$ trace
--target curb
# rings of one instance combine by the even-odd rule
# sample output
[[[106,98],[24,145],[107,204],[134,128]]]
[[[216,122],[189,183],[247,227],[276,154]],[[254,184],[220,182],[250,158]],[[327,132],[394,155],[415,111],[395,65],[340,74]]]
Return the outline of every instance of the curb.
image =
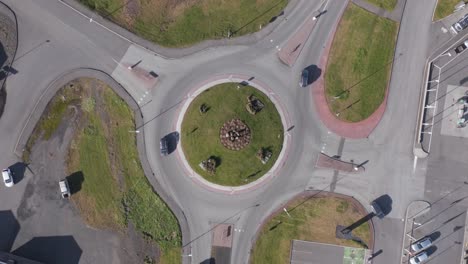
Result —
[[[254,246],[259,237],[263,227],[274,217],[279,214],[283,212],[283,208],[285,208],[296,200],[302,198],[306,199],[315,198],[322,198],[331,197],[344,199],[353,203],[361,214],[365,215],[369,213],[366,209],[358,200],[351,196],[325,191],[304,191],[294,196],[285,203],[281,203],[279,207],[273,211],[259,222],[256,229],[256,233],[252,236],[249,254],[247,257],[250,264],[250,258],[254,248]],[[372,221],[368,221],[369,225],[370,234],[369,247],[368,249],[372,251],[374,250],[375,238],[375,229],[374,225]]]
[[[148,51],[166,59],[177,59],[202,51],[209,50],[218,46],[243,45],[253,44],[268,36],[284,21],[284,17],[268,24],[259,31],[246,35],[233,38],[212,40],[205,40],[185,48],[170,48],[161,46],[143,38],[113,22],[106,19],[96,12],[81,4],[75,0],[58,0],[58,2],[71,9],[81,16],[123,39]],[[286,0],[289,2],[284,9],[284,13],[290,13],[294,8],[299,8],[302,1],[298,0]]]
[[[210,182],[194,171],[188,163],[182,148],[181,138],[179,144],[180,147],[176,149],[178,158],[188,176],[193,182],[210,191],[228,194],[239,194],[255,190],[266,184],[278,175],[278,171],[284,166],[288,156],[291,137],[286,130],[291,124],[290,118],[288,112],[274,92],[264,83],[257,80],[247,81],[251,76],[239,74],[226,74],[215,76],[196,85],[191,89],[183,105],[179,107],[179,112],[175,127],[175,131],[181,131],[182,122],[187,109],[196,96],[215,85],[223,83],[235,83],[248,82],[249,85],[257,89],[266,95],[272,102],[275,106],[281,118],[284,132],[283,145],[280,153],[272,168],[262,176],[256,180],[247,184],[239,186],[224,186]]]
[[[101,70],[89,68],[78,68],[66,72],[59,76],[53,81],[49,85],[44,91],[33,108],[17,140],[14,151],[20,157],[25,146],[36,125],[53,96],[66,84],[71,81],[81,77],[91,78],[95,78],[104,82],[125,101],[134,112],[135,122],[136,127],[143,124],[143,115],[140,108],[136,102],[126,90],[116,81],[109,75]],[[136,134],[137,148],[143,170],[153,190],[166,204],[175,216],[178,221],[182,236],[182,248],[185,255],[190,254],[191,250],[190,247],[184,247],[190,240],[190,235],[189,228],[186,216],[182,209],[172,197],[170,197],[156,179],[155,175],[150,166],[146,154],[146,148],[143,128],[140,133]],[[185,263],[191,263],[187,260],[181,260]],[[153,177],[148,176],[153,175]]]
[[[408,233],[408,228],[409,224],[407,223],[411,222],[411,226],[413,226],[413,220],[409,221],[408,219],[413,219],[418,216],[427,212],[431,209],[431,205],[429,202],[422,200],[415,200],[417,201],[413,201],[407,206],[405,214],[404,232],[402,240],[401,259],[400,263],[408,263],[408,261],[403,261],[406,256],[405,250],[406,246],[405,247],[406,241],[406,237]],[[413,212],[412,212],[411,216],[409,216],[410,210],[410,209],[415,211]]]
[[[367,118],[358,122],[346,122],[336,118],[331,112],[325,93],[324,75],[328,66],[328,57],[338,26],[342,19],[344,13],[349,4],[348,3],[342,14],[340,19],[333,29],[333,36],[327,43],[325,52],[320,59],[320,66],[325,69],[317,82],[318,90],[312,89],[312,94],[320,119],[329,130],[344,138],[357,139],[368,138],[369,136],[379,124],[383,117],[387,104],[388,97],[391,86],[393,74],[393,70],[396,60],[395,56],[397,49],[399,37],[400,35],[401,21],[406,8],[406,0],[403,6],[401,18],[399,22],[395,22],[398,26],[391,66],[390,75],[385,91],[385,96],[379,107]],[[352,3],[361,8],[363,8],[353,2]]]

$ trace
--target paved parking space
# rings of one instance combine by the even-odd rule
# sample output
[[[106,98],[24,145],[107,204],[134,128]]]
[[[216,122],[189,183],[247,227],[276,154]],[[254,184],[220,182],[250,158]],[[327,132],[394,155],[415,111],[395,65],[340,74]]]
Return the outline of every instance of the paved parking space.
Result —
[[[432,205],[428,212],[414,219],[413,230],[413,237],[417,239],[427,236],[431,236],[435,242],[429,253],[431,259],[426,263],[460,263],[465,241],[465,231],[466,213],[468,206],[468,186],[467,182],[468,160],[468,127],[457,128],[459,105],[455,103],[468,89],[468,51],[456,56],[453,51],[449,51],[450,55],[444,55],[434,62],[436,66],[433,70],[429,89],[436,89],[428,94],[427,103],[430,111],[425,117],[425,131],[432,133],[425,135],[425,147],[429,146],[430,154],[427,160],[425,192],[425,197]]]
[[[290,264],[323,264],[332,263],[341,264],[339,263],[348,264],[365,264],[370,255],[370,251],[362,248],[345,247],[336,245],[326,244],[306,241],[298,240],[293,240],[291,247],[291,257]]]

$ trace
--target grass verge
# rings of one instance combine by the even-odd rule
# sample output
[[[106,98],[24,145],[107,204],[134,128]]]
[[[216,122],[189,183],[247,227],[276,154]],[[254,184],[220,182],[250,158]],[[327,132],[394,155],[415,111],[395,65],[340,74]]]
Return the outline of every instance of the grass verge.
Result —
[[[455,6],[456,5],[461,1],[459,0],[438,0],[436,8],[434,15],[434,20],[439,20],[444,18],[448,16],[454,12]],[[463,2],[468,3],[468,1],[466,0]]]
[[[398,1],[399,0],[365,0],[368,2],[374,5],[387,10],[390,11],[392,11],[395,7]]]
[[[344,199],[332,197],[325,198],[301,198],[291,203],[288,207],[288,211],[291,216],[290,219],[282,210],[275,215],[263,226],[252,252],[251,259],[251,263],[262,264],[289,263],[290,256],[290,246],[291,240],[295,239],[355,247],[361,247],[357,243],[352,241],[339,239],[335,237],[335,229],[337,225],[347,226],[355,222],[363,216],[352,202]],[[370,228],[368,223],[362,225],[353,231],[353,235],[359,237],[367,244],[369,244],[370,238]]]
[[[135,134],[127,132],[135,129],[133,112],[122,99],[105,84],[97,80],[83,78],[72,82],[61,89],[48,105],[45,113],[37,125],[28,145],[32,146],[37,139],[47,140],[62,123],[74,126],[75,130],[69,149],[67,163],[68,174],[79,172],[83,177],[77,192],[72,195],[72,200],[79,210],[81,215],[87,224],[96,228],[109,229],[125,235],[129,221],[135,226],[147,240],[157,243],[162,252],[161,263],[175,263],[180,262],[181,233],[177,220],[168,207],[153,190],[146,178],[142,169],[137,151]],[[72,189],[78,187],[70,185]]]
[[[180,0],[176,1],[168,0],[134,0],[130,1],[122,0],[78,0],[82,3],[95,10],[106,18],[149,40],[164,46],[173,47],[184,47],[208,39],[218,39],[228,37],[229,31],[234,37],[258,31],[261,27],[266,25],[277,17],[287,4],[288,0],[235,0],[227,1],[205,0],[196,1],[190,0]]]
[[[224,83],[211,88],[198,95],[190,105],[184,117],[181,132],[181,140],[184,153],[192,169],[209,181],[222,185],[235,186],[246,184],[257,179],[266,173],[273,165],[281,152],[284,133],[280,116],[275,106],[265,94],[250,86],[242,86],[239,90],[236,83]],[[233,151],[226,148],[220,143],[220,129],[225,122],[234,118],[240,118],[250,129],[252,136],[250,144],[238,151]],[[247,97],[253,94],[266,105],[260,112],[255,115],[250,114],[246,109]],[[213,176],[199,167],[200,162],[212,156],[219,158],[219,164]],[[266,148],[272,151],[272,158],[264,165],[256,154],[262,148]],[[209,109],[207,113],[201,114],[199,110],[202,104],[208,105]]]
[[[351,3],[347,8],[341,20],[331,48],[325,78],[326,95],[330,110],[341,120],[352,122],[356,122],[366,119],[380,106],[383,101],[390,76],[398,25],[393,21],[379,17]]]

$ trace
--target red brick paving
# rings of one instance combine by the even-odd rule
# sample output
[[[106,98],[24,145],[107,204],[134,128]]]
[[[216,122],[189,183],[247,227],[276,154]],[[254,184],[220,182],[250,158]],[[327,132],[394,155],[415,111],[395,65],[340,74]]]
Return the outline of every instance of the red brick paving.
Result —
[[[341,161],[341,160],[330,157],[329,156],[322,153],[320,153],[315,166],[318,168],[328,168],[341,171],[343,172],[354,173],[359,173],[365,170],[363,167],[357,167],[357,165],[349,162]]]
[[[225,247],[231,248],[232,246],[232,237],[234,232],[234,228],[232,224],[217,224],[213,230],[212,242],[212,246]]]

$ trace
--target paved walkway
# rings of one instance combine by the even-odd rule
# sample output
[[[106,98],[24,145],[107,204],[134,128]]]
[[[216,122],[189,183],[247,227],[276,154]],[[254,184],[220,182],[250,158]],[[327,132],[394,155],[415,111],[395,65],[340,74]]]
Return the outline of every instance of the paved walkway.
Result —
[[[370,3],[365,0],[352,0],[353,3],[368,11],[373,13],[381,17],[387,18],[396,22],[400,22],[402,15],[402,14],[406,0],[399,0],[394,10],[390,11],[386,10],[387,9],[380,8]]]

